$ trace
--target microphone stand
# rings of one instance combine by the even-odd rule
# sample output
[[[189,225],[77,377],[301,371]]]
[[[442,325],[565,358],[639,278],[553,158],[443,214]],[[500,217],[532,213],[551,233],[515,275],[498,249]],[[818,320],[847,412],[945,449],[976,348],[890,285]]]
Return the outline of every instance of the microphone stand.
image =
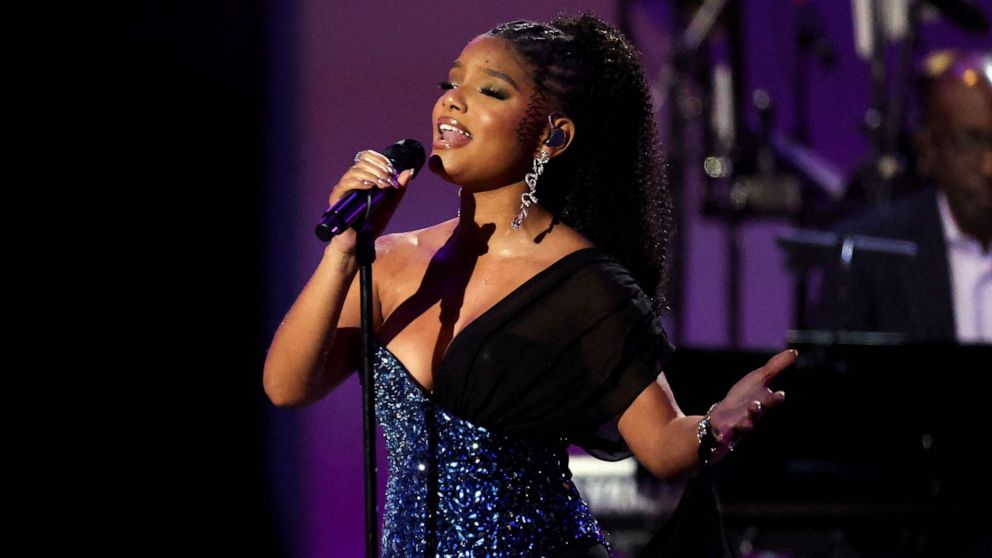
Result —
[[[373,327],[373,285],[372,264],[376,258],[373,232],[370,217],[376,203],[387,196],[386,190],[368,189],[363,193],[354,190],[327,211],[315,231],[319,239],[326,241],[342,230],[351,226],[356,229],[356,258],[359,268],[362,360],[360,374],[362,386],[364,465],[366,558],[378,558],[378,528],[376,455],[375,397],[374,374],[375,341]],[[414,139],[404,139],[386,148],[383,154],[400,170],[412,169],[417,173],[425,161],[425,153],[422,145]],[[364,194],[364,214],[358,219],[363,205],[357,203]]]
[[[365,503],[366,558],[378,558],[378,530],[376,448],[374,370],[374,346],[372,280],[372,264],[376,259],[374,239],[369,221],[370,210],[372,206],[372,194],[369,190],[366,215],[364,221],[357,229],[356,257],[360,271],[361,333],[362,366],[361,371],[363,419]]]

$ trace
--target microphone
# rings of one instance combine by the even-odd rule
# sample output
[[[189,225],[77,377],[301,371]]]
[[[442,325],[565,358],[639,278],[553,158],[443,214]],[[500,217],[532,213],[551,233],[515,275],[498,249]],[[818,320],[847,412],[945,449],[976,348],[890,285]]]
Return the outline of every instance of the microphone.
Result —
[[[361,224],[389,195],[389,190],[377,188],[366,190],[352,190],[325,211],[315,230],[317,237],[324,242],[330,241],[332,238],[357,224]],[[403,139],[386,148],[382,154],[390,160],[397,172],[413,168],[415,173],[419,172],[426,159],[424,147],[415,139]]]

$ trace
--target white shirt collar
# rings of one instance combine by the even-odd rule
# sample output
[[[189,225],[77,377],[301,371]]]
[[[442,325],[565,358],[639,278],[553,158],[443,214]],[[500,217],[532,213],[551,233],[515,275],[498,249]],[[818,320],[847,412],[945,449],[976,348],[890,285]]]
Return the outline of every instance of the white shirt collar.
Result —
[[[944,237],[948,247],[975,244],[979,252],[983,252],[981,244],[977,239],[965,234],[957,224],[950,209],[946,194],[942,190],[938,189],[936,194],[938,207],[941,220]]]

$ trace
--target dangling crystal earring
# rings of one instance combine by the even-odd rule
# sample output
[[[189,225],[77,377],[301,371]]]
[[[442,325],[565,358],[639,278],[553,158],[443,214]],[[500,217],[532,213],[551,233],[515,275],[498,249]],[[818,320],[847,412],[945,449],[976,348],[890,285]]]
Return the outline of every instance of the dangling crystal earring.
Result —
[[[460,205],[460,200],[462,192],[462,187],[459,187],[457,191],[458,203],[457,217],[460,218],[461,214]]]
[[[529,190],[521,195],[521,207],[518,214],[510,224],[514,230],[519,229],[527,215],[527,209],[538,202],[536,195],[536,189],[537,181],[544,169],[544,164],[550,160],[550,153],[547,149],[542,147],[540,154],[533,160],[533,171],[525,175],[525,180]],[[557,149],[566,143],[569,134],[563,129],[554,124],[553,117],[560,113],[553,113],[548,116],[548,124],[550,128],[550,136],[543,142],[545,146]]]
[[[521,194],[521,205],[519,213],[511,222],[511,226],[514,230],[518,230],[527,216],[529,207],[537,203],[536,191],[537,181],[544,169],[544,164],[548,162],[550,155],[548,150],[542,149],[539,155],[533,159],[533,171],[525,175],[525,181],[528,186],[528,191]]]

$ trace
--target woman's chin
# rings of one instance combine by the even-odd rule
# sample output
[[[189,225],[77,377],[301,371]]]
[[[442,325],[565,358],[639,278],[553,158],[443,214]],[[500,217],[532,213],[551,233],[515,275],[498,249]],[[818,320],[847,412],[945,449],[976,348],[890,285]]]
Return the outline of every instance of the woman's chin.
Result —
[[[441,156],[433,152],[428,160],[428,167],[431,172],[446,181],[450,182],[454,182],[454,180],[448,173],[445,167]]]
[[[465,175],[465,169],[460,167],[457,161],[450,161],[446,164],[442,153],[433,152],[428,161],[428,167],[431,172],[447,182],[461,186],[466,186],[462,181],[470,179]]]

